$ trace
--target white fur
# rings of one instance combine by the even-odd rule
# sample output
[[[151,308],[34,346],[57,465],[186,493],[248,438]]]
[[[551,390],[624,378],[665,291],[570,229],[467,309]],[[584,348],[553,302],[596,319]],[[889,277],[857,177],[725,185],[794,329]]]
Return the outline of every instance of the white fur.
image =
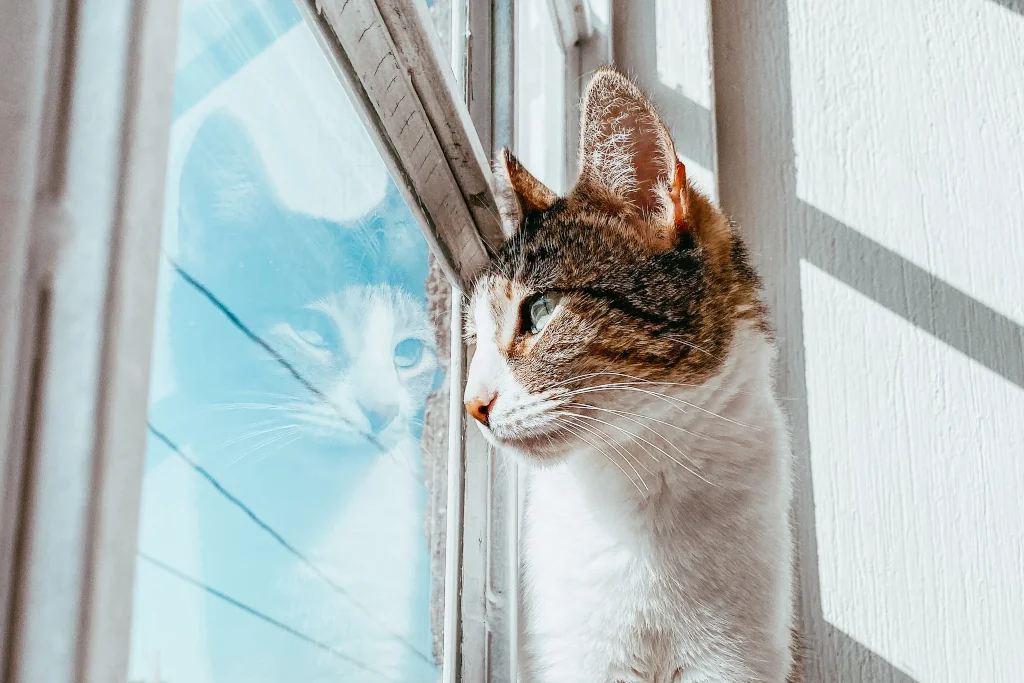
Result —
[[[319,667],[339,680],[424,680],[433,673],[428,643],[422,636],[425,606],[418,601],[427,559],[426,541],[422,531],[423,485],[411,469],[420,456],[418,440],[406,437],[390,452],[377,457],[357,489],[331,516],[330,525],[314,543],[310,553],[312,561],[351,597],[344,601],[305,566],[297,563],[290,588],[296,592],[294,617],[307,632],[316,634],[381,674],[376,676],[329,653],[317,653]]]
[[[530,467],[522,540],[521,670],[523,683],[607,683],[746,682],[783,683],[790,666],[791,586],[791,543],[788,515],[791,487],[788,433],[770,378],[775,349],[765,335],[751,327],[740,329],[718,377],[702,386],[663,386],[587,394],[594,404],[620,414],[596,412],[590,420],[574,420],[572,447],[551,465]],[[467,398],[497,391],[486,435],[495,442],[523,427],[519,415],[531,415],[529,430],[555,430],[566,423],[547,396],[531,396],[513,376],[496,347],[488,304],[480,296],[474,309],[478,347],[469,372]]]

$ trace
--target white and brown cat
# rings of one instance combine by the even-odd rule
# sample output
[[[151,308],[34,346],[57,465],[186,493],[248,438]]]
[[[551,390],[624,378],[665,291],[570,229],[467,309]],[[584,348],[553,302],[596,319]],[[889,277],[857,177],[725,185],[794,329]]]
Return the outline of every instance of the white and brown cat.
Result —
[[[466,384],[466,406],[489,440],[529,463],[522,536],[521,670],[523,683],[790,683],[801,680],[793,634],[790,447],[785,419],[773,389],[772,369],[776,354],[757,275],[749,265],[744,246],[725,215],[688,183],[669,134],[650,103],[627,78],[608,68],[594,75],[583,102],[579,181],[567,195],[559,198],[504,152],[495,172],[503,220],[511,237],[474,287],[466,329],[476,348]]]

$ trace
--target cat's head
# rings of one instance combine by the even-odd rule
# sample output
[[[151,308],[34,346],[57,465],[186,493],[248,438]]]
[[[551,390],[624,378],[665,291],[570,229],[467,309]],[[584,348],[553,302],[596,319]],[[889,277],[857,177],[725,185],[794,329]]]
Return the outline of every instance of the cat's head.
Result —
[[[612,421],[623,414],[646,415],[663,400],[666,387],[699,386],[721,372],[739,324],[767,331],[757,277],[747,264],[744,249],[726,216],[687,181],[669,134],[650,102],[628,79],[609,68],[596,73],[587,89],[582,111],[579,179],[567,196],[557,197],[505,151],[494,168],[499,205],[510,239],[474,286],[465,327],[476,349],[467,380],[466,407],[492,441],[530,456],[548,460],[579,445],[588,430],[586,419]]]
[[[313,301],[273,327],[275,343],[298,371],[323,391],[326,401],[303,393],[287,406],[289,417],[308,432],[334,442],[350,441],[361,434],[370,436],[385,448],[392,448],[403,436],[419,433],[422,409],[438,378],[438,366],[433,333],[422,301],[394,285],[351,286]]]
[[[359,433],[371,434],[381,446],[414,429],[436,371],[435,343],[428,324],[424,305],[427,264],[425,241],[394,183],[389,178],[383,198],[368,212],[348,222],[337,222],[285,202],[277,191],[274,177],[296,169],[268,168],[246,125],[229,113],[210,114],[198,129],[185,156],[180,177],[176,243],[171,255],[182,270],[215,297],[223,312],[180,276],[173,281],[170,305],[171,352],[178,392],[200,413],[206,406],[261,403],[266,411],[291,419],[283,406],[323,401],[235,327],[234,319],[295,365],[301,377],[332,401],[321,406],[338,419],[301,423],[317,434],[333,433],[344,442],[359,441]]]

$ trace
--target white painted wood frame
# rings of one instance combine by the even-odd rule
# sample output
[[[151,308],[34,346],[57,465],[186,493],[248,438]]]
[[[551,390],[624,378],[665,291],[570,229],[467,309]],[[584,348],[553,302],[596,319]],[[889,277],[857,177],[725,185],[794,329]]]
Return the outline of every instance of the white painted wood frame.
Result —
[[[0,5],[0,56],[5,67],[0,83],[0,314],[0,631],[0,673],[5,683],[106,683],[124,678],[127,662],[156,281],[175,62],[177,11],[176,0],[75,0],[63,3],[29,0]]]
[[[425,234],[450,279],[464,289],[475,273],[487,263],[487,252],[501,246],[502,236],[489,187],[488,159],[473,129],[467,106],[455,93],[459,90],[424,3],[402,0],[303,0],[297,3],[357,107],[386,164],[415,217],[426,227]]]

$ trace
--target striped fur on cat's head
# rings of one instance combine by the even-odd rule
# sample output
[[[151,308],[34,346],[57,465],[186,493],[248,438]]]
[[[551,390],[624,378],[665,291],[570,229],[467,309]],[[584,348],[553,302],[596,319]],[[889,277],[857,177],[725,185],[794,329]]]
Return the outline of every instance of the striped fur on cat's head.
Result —
[[[559,197],[537,180],[506,150],[496,164],[495,177],[500,209],[510,239],[474,286],[466,330],[476,346],[465,393],[467,409],[494,442],[535,457],[550,458],[572,448],[579,434],[565,428],[567,416],[609,406],[644,414],[645,402],[660,400],[644,394],[646,382],[671,382],[698,387],[721,371],[741,323],[768,334],[765,310],[758,293],[760,284],[727,217],[687,181],[667,130],[648,100],[627,78],[608,68],[595,74],[583,100],[579,178],[567,196]]]

